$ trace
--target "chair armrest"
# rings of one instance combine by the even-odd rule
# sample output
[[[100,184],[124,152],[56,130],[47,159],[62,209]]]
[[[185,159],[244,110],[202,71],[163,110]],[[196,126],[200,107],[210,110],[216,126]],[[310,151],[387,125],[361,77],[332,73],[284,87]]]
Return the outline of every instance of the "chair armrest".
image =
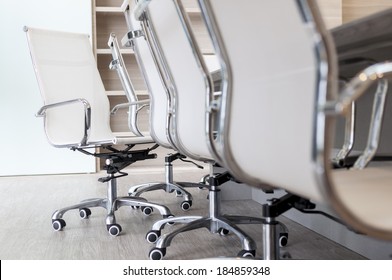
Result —
[[[337,100],[327,102],[318,109],[328,115],[345,115],[350,110],[351,104],[363,95],[369,87],[380,80],[385,79],[392,79],[392,62],[384,62],[375,64],[366,68],[349,81],[342,91]]]
[[[374,98],[372,111],[369,130],[368,135],[366,147],[361,155],[354,164],[353,168],[358,169],[362,169],[366,167],[370,162],[376,154],[379,144],[385,106],[386,101],[386,97],[388,90],[388,82],[385,78],[378,81],[378,86]]]
[[[141,101],[131,102],[118,104],[112,108],[111,113],[112,115],[116,114],[118,110],[128,108],[131,106],[142,105],[149,105],[150,103],[150,101],[148,100],[143,100]],[[140,109],[139,107],[138,112]]]
[[[80,103],[83,105],[84,109],[84,134],[82,140],[80,141],[80,145],[86,145],[88,138],[90,134],[91,126],[91,107],[89,103],[86,99],[80,98],[76,99],[74,99],[55,103],[49,104],[42,106],[36,114],[36,117],[45,117],[46,112],[47,110],[65,106],[76,103]]]
[[[337,100],[328,102],[325,105],[322,109],[326,115],[347,115],[350,111],[352,104],[366,92],[369,87],[375,83],[378,83],[378,87],[375,96],[369,130],[367,145],[365,149],[354,165],[354,169],[364,169],[366,166],[374,156],[378,147],[382,121],[382,119],[384,112],[385,100],[388,88],[388,80],[392,79],[392,63],[388,62],[374,64],[366,68],[355,76],[343,89],[341,94]]]

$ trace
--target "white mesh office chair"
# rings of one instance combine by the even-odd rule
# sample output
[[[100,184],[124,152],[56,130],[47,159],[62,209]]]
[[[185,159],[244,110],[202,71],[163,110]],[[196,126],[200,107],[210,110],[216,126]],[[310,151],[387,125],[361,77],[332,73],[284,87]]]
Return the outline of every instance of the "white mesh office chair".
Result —
[[[149,91],[150,121],[150,134],[156,143],[163,147],[173,149],[174,145],[170,142],[170,138],[167,135],[167,126],[169,116],[168,111],[169,105],[165,90],[160,80],[155,66],[149,53],[148,45],[144,42],[135,39],[135,42],[131,41],[138,63]],[[165,157],[165,182],[151,182],[133,186],[129,189],[129,195],[139,197],[142,193],[157,190],[163,190],[169,193],[176,191],[176,194],[183,197],[181,204],[181,208],[185,211],[189,210],[192,205],[192,196],[188,191],[183,188],[188,187],[195,187],[202,188],[206,186],[198,183],[184,182],[174,182],[173,177],[173,161],[179,159],[184,160],[184,156],[178,153],[170,154]],[[113,60],[111,64],[118,72],[121,79],[125,85],[124,88],[128,95],[135,96],[131,82],[124,64],[116,36],[117,35],[111,33],[108,44],[112,52]],[[147,65],[148,71],[146,69]]]
[[[106,160],[105,166],[108,176],[98,180],[109,184],[106,198],[87,199],[78,204],[55,211],[52,217],[52,224],[55,231],[63,229],[66,225],[63,216],[69,210],[78,209],[81,218],[85,219],[90,216],[92,207],[102,207],[107,209],[106,223],[108,232],[115,237],[121,232],[121,226],[116,223],[114,212],[122,206],[137,206],[157,209],[165,218],[172,215],[167,207],[151,203],[142,198],[117,197],[117,178],[128,174],[120,170],[137,161],[148,159],[157,157],[150,152],[155,149],[156,145],[146,149],[138,150],[131,150],[135,145],[140,144],[153,143],[151,137],[118,137],[111,131],[109,123],[110,112],[108,99],[94,59],[88,35],[45,30],[25,27],[32,60],[44,105],[39,111],[37,115],[44,118],[44,126],[48,141],[55,147],[74,150]],[[99,152],[94,149],[101,147],[107,148],[108,152]],[[122,145],[124,149],[120,150],[113,145]]]
[[[150,45],[143,39],[144,33],[140,24],[134,17],[130,6],[133,1],[129,0],[125,0],[122,6],[129,32],[125,36],[122,41],[122,45],[132,48],[148,90],[150,99],[150,133],[152,137],[160,146],[177,151],[174,141],[168,129],[172,114],[170,97],[159,73],[156,62],[151,54]],[[192,195],[184,188],[197,188],[201,189],[206,187],[205,183],[210,174],[203,177],[199,183],[174,181],[173,170],[173,162],[177,160],[192,163],[199,168],[204,168],[193,161],[187,160],[185,156],[180,153],[176,152],[168,154],[165,158],[165,182],[151,182],[133,186],[129,189],[129,195],[134,196],[139,196],[143,193],[158,190],[163,190],[166,192],[171,193],[175,191],[177,196],[182,196],[181,208],[185,211],[189,210],[192,205]],[[125,68],[115,34],[111,34],[109,41],[109,46],[112,51],[114,65],[115,65],[122,80],[127,80],[125,90],[133,91],[132,84]],[[211,69],[215,69],[212,62],[210,62]]]
[[[171,0],[150,1],[147,10],[144,10],[146,1],[139,1],[134,10],[137,19],[141,20],[142,28],[146,39],[151,47],[163,80],[172,101],[172,120],[169,124],[169,130],[178,150],[189,158],[215,163],[208,146],[205,127],[206,117],[205,107],[206,103],[206,84],[199,66],[194,58],[192,49],[177,13],[176,6]],[[210,201],[208,216],[192,216],[176,217],[162,220],[153,224],[152,229],[147,235],[147,240],[152,243],[157,242],[149,254],[150,259],[162,259],[175,236],[184,232],[200,228],[206,228],[212,233],[218,233],[222,235],[233,233],[240,239],[242,248],[238,256],[255,256],[256,244],[237,224],[264,223],[262,218],[227,215],[222,215],[220,208],[220,192],[219,185],[233,178],[226,172],[216,176],[211,176],[208,188]],[[187,224],[161,236],[163,227],[167,222],[183,223]]]
[[[346,113],[353,102],[363,94],[370,85],[392,76],[392,63],[382,63],[371,66],[358,74],[338,93],[337,84],[338,78],[335,48],[328,32],[325,28],[315,1],[310,0],[290,1],[279,0],[271,1],[248,0],[239,2],[230,0],[198,0],[222,67],[223,86],[221,100],[210,96],[209,120],[218,120],[219,132],[213,144],[214,156],[240,180],[255,187],[276,186],[291,193],[277,200],[286,209],[280,209],[276,215],[271,215],[264,226],[264,258],[278,258],[278,248],[274,241],[276,237],[274,221],[277,215],[292,207],[300,199],[295,195],[328,205],[351,227],[357,231],[381,239],[392,240],[392,173],[391,164],[387,162],[372,163],[365,169],[332,169],[330,158],[333,142],[335,118]],[[246,45],[241,38],[246,38]]]

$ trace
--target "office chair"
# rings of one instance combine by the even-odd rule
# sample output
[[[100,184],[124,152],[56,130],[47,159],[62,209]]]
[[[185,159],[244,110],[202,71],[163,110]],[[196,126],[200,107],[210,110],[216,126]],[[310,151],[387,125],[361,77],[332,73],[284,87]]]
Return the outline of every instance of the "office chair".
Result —
[[[208,118],[211,124],[218,120],[218,136],[209,132],[215,158],[241,181],[255,187],[263,188],[267,186],[278,187],[289,192],[269,205],[263,205],[263,215],[267,221],[263,226],[264,259],[275,259],[279,257],[279,248],[277,244],[275,218],[305,199],[330,206],[349,227],[360,233],[387,240],[392,240],[392,220],[390,214],[392,210],[392,175],[390,162],[370,163],[366,168],[332,169],[330,155],[333,145],[336,117],[347,113],[354,102],[374,83],[387,86],[385,79],[392,78],[392,63],[377,63],[361,71],[339,91],[337,86],[338,78],[338,68],[333,40],[325,27],[315,1],[310,0],[292,1],[263,1],[251,0],[242,2],[222,0],[198,0],[202,13],[221,65],[223,81],[221,98],[209,97]],[[247,38],[246,45],[238,38]],[[245,130],[247,137],[242,136]]]
[[[207,162],[211,164],[215,163],[208,147],[205,128],[206,114],[205,110],[206,90],[206,85],[199,67],[192,53],[192,49],[177,13],[176,6],[171,0],[164,1],[138,1],[132,10],[136,20],[139,20],[145,37],[151,48],[163,81],[173,102],[172,114],[169,129],[171,136],[175,141],[177,149],[186,156],[193,159]],[[260,224],[265,222],[263,218],[231,215],[225,215],[221,213],[220,204],[220,190],[219,186],[228,181],[233,179],[228,172],[216,175],[211,175],[209,179],[209,211],[207,216],[187,216],[164,219],[153,224],[152,230],[148,232],[146,238],[151,243],[156,243],[154,248],[149,253],[150,259],[162,259],[175,236],[184,232],[205,227],[212,233],[224,235],[231,233],[235,234],[241,242],[241,249],[237,256],[246,257],[254,257],[256,250],[255,242],[236,224]],[[162,235],[162,228],[170,222],[187,224]],[[150,5],[143,5],[148,2]],[[208,67],[205,65],[206,72]]]
[[[125,0],[122,7],[129,31],[123,39],[123,45],[132,48],[148,90],[150,98],[150,133],[155,142],[165,148],[177,151],[176,146],[168,130],[168,126],[171,116],[170,110],[171,106],[169,97],[160,77],[154,60],[150,53],[150,48],[144,40],[136,40],[137,37],[144,36],[139,22],[135,20],[130,9],[130,0]],[[184,182],[175,182],[173,174],[173,161],[180,160],[186,162],[191,162],[199,168],[204,167],[186,159],[184,155],[177,152],[168,154],[165,158],[165,182],[154,182],[146,183],[131,187],[129,191],[129,195],[138,197],[145,192],[160,190],[170,193],[175,191],[177,196],[182,196],[181,209],[185,211],[189,210],[192,205],[192,195],[185,189],[190,187],[202,189],[206,187],[203,178],[200,183]],[[122,80],[126,80],[129,85],[123,87],[133,92],[132,84],[126,72],[118,44],[115,34],[111,34],[109,41],[109,46],[112,51],[114,66],[115,64],[117,69],[124,68],[118,72]]]
[[[153,143],[151,137],[132,136],[128,137],[115,136],[110,127],[109,121],[110,115],[109,102],[93,56],[88,35],[61,32],[25,27],[32,60],[44,105],[36,115],[44,118],[44,127],[48,141],[56,148],[66,148],[105,160],[104,168],[108,176],[98,180],[108,184],[106,198],[87,199],[78,204],[57,210],[52,216],[53,229],[57,231],[62,230],[66,225],[62,215],[71,210],[78,209],[81,218],[85,219],[91,216],[91,207],[102,207],[107,210],[106,225],[109,235],[116,236],[123,230],[116,222],[115,211],[124,206],[136,206],[149,209],[155,208],[165,217],[171,216],[169,209],[164,206],[148,202],[146,199],[134,197],[117,197],[117,178],[128,175],[122,169],[138,161],[155,158],[156,154],[150,153],[157,147],[154,143],[152,147],[139,150],[132,149],[135,145]],[[100,152],[98,148],[106,148],[108,152]]]
[[[175,153],[165,156],[165,182],[160,182],[146,183],[130,187],[129,196],[138,197],[145,192],[159,190],[164,190],[165,192],[172,193],[175,191],[178,196],[182,196],[181,209],[185,211],[189,210],[192,205],[192,195],[183,187],[196,187],[201,188],[205,187],[201,184],[196,183],[174,182],[173,177],[173,162],[178,159],[185,160],[183,154]],[[148,100],[150,108],[150,134],[156,143],[163,147],[172,149],[173,146],[169,145],[168,137],[162,135],[166,134],[167,102],[165,93],[158,95],[155,87],[154,93],[149,89],[150,99]],[[135,95],[132,84],[126,70],[116,35],[112,33],[110,36],[108,44],[112,52],[113,60],[111,63],[111,68],[116,69],[121,79],[126,86],[123,87],[129,96]],[[144,77],[147,77],[146,72],[142,71]],[[140,59],[137,59],[139,65],[144,66],[140,64]],[[158,88],[162,91],[163,87]]]

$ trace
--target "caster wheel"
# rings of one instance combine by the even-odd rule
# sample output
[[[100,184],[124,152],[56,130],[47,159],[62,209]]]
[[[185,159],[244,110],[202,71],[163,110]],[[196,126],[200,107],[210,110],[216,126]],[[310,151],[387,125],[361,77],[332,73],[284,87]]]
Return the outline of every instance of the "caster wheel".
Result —
[[[65,221],[62,219],[56,219],[52,221],[52,226],[55,231],[59,231],[63,229],[66,225]]]
[[[288,243],[288,233],[280,233],[279,238],[279,246],[281,247],[285,247]]]
[[[160,236],[161,235],[160,231],[159,231],[152,230],[148,232],[146,236],[146,240],[150,243],[152,244],[156,243],[156,242]]]
[[[154,248],[149,252],[149,256],[150,260],[162,260],[166,253],[166,248]]]
[[[79,214],[81,219],[85,219],[89,218],[89,217],[91,214],[91,210],[87,208],[83,208],[79,209]]]
[[[116,224],[112,224],[114,225],[107,225],[107,229],[110,235],[113,236],[117,236],[121,233],[122,229],[120,225]]]
[[[220,228],[218,231],[218,233],[222,236],[226,236],[230,233],[229,230],[228,230],[224,228]]]
[[[183,201],[181,204],[181,208],[183,211],[187,211],[191,208],[192,204],[192,201]]]
[[[250,251],[246,250],[241,250],[238,254],[237,256],[243,258],[254,258],[255,256],[255,250]]]
[[[148,206],[146,207],[141,207],[141,211],[142,211],[144,215],[149,216],[153,213],[153,208],[152,208]]]

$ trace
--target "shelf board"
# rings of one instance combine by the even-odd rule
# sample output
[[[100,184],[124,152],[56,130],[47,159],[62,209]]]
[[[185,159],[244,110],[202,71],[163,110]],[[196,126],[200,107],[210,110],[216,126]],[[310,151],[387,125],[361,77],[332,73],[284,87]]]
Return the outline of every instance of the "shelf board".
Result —
[[[95,11],[97,12],[114,13],[121,13],[123,12],[121,8],[122,7],[107,7],[102,6],[98,7],[95,7]]]

